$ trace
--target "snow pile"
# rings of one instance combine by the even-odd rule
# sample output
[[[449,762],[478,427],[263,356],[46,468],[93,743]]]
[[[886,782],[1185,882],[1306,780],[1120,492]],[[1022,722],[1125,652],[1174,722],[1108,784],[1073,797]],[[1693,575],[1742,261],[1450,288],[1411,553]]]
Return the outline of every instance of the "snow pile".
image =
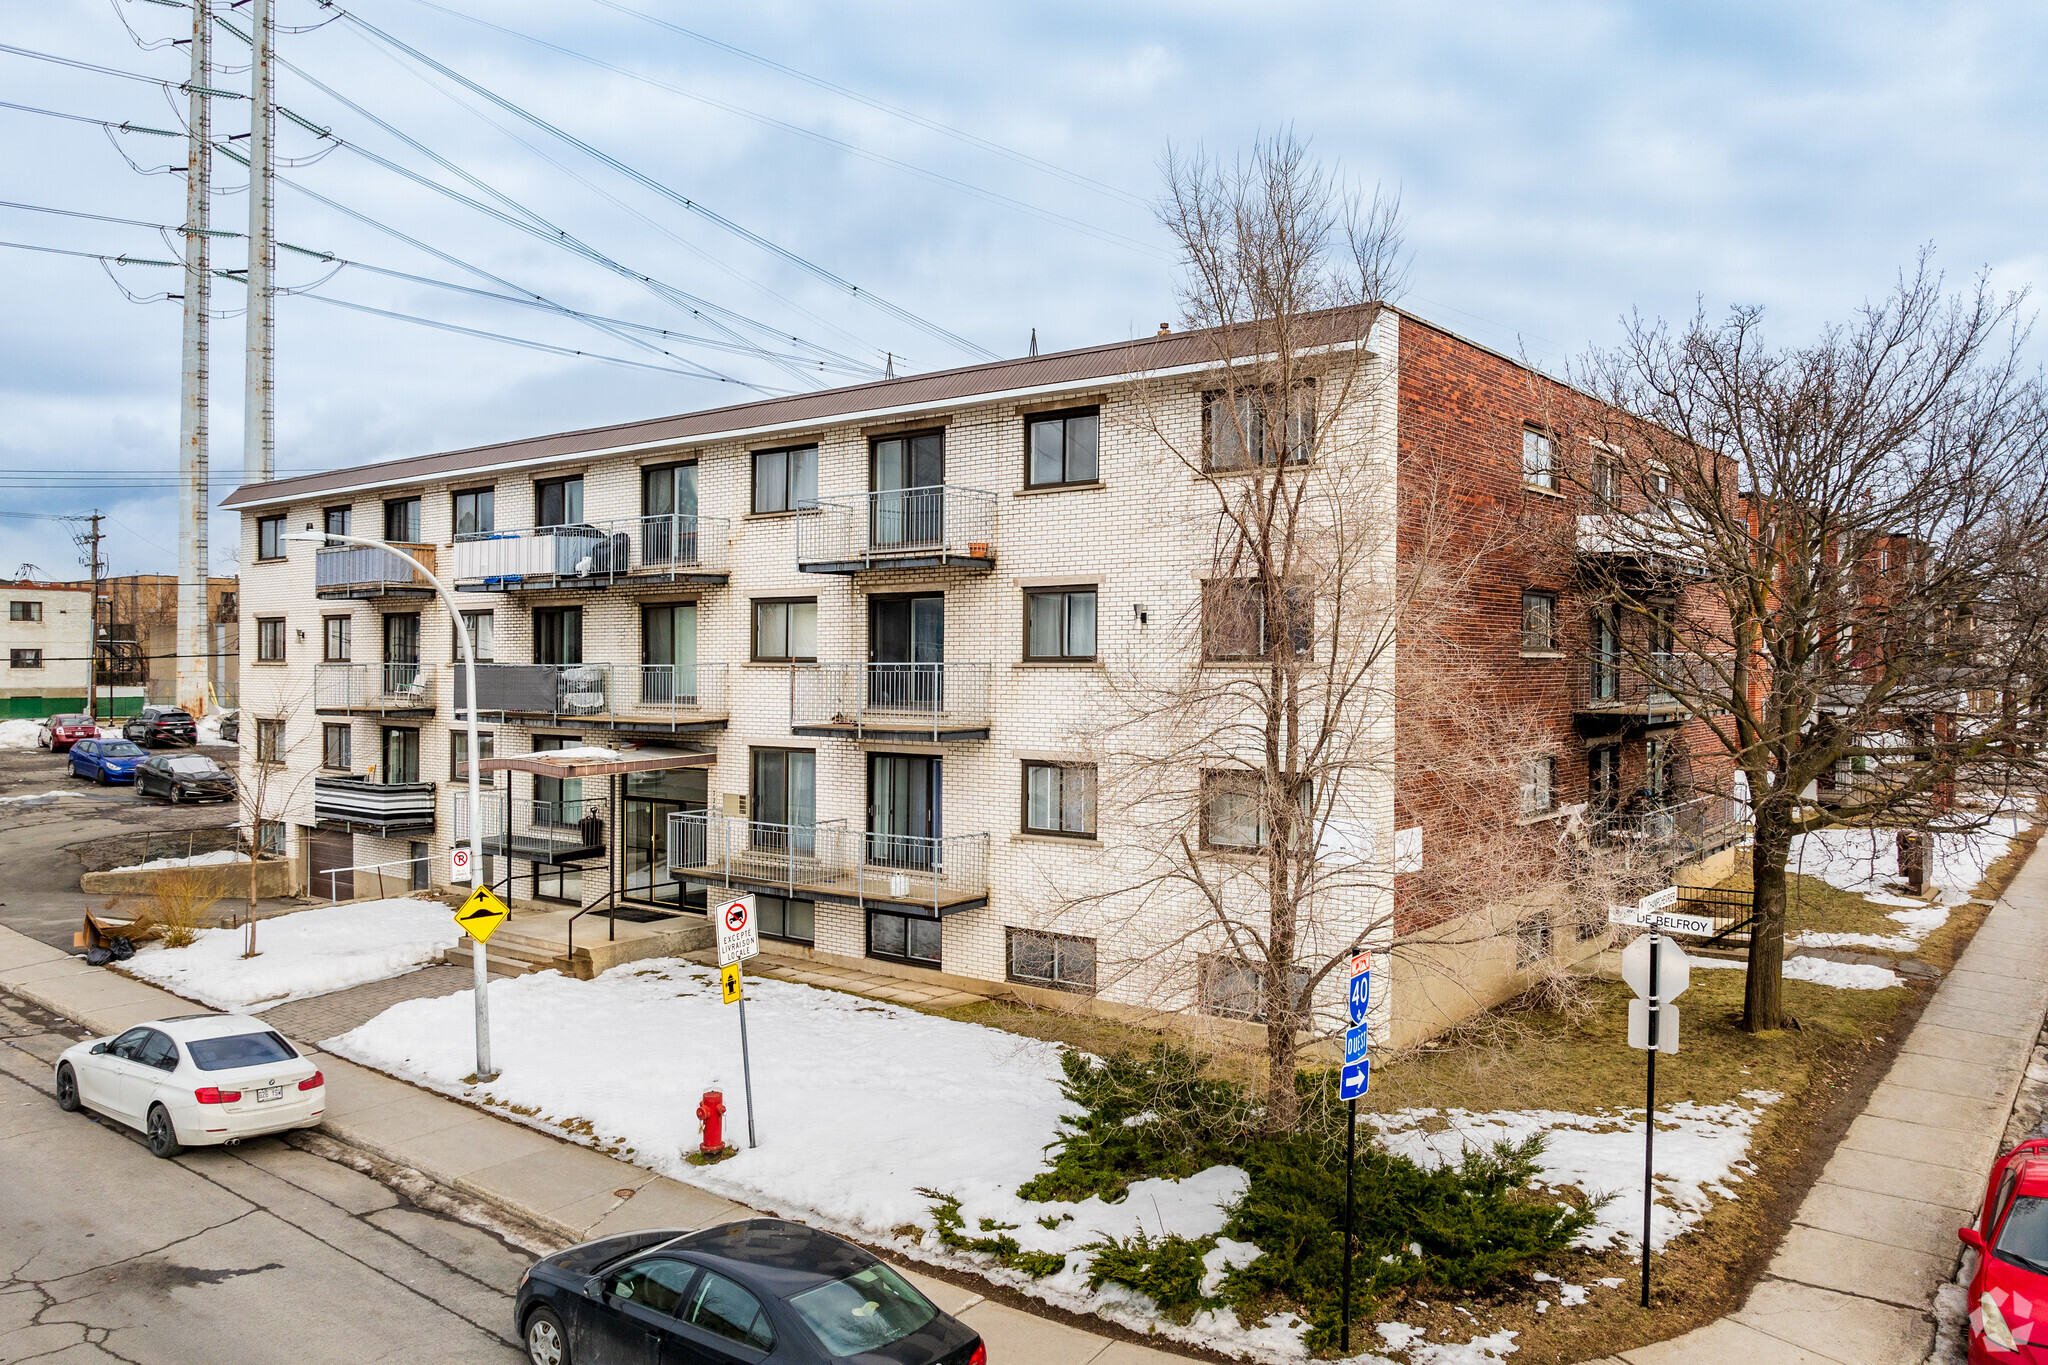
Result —
[[[1904,986],[1904,979],[1884,966],[1846,963],[1805,955],[1796,955],[1784,959],[1783,977],[1836,988],[1870,990]]]
[[[1830,828],[1795,837],[1787,869],[1822,880],[1839,889],[1867,895],[1884,894],[1888,886],[1899,881],[1896,829]],[[1933,832],[1928,882],[1935,889],[1967,899],[1990,866],[2010,849],[2012,838],[2026,826],[2022,819],[2001,815],[1990,819],[1979,829]],[[1879,903],[1918,907],[1923,903],[1889,895]]]
[[[1555,1188],[1573,1187],[1594,1198],[1613,1194],[1576,1244],[1589,1249],[1636,1246],[1641,1226],[1642,1116],[1629,1109],[1587,1114],[1542,1110],[1475,1113],[1465,1110],[1412,1109],[1365,1117],[1378,1129],[1382,1146],[1432,1168],[1455,1162],[1467,1148],[1487,1149],[1500,1140],[1518,1143],[1540,1132],[1547,1141],[1534,1182]],[[1733,1185],[1752,1169],[1746,1158],[1751,1135],[1767,1106],[1781,1098],[1775,1091],[1743,1091],[1748,1104],[1705,1105],[1685,1102],[1658,1109],[1656,1200],[1652,1218],[1652,1246],[1658,1249],[1702,1219],[1714,1198],[1733,1199]]]
[[[19,804],[38,806],[49,803],[67,794],[64,790],[58,790],[37,794],[30,794],[6,797],[0,797],[0,805]]]
[[[434,960],[463,937],[446,906],[405,897],[328,906],[262,920],[256,926],[258,956],[245,959],[246,929],[201,929],[192,943],[184,948],[146,947],[125,965],[132,974],[217,1009],[249,1011],[405,974]]]
[[[38,747],[38,737],[41,722],[35,719],[16,718],[0,721],[0,749],[13,749],[24,750]]]
[[[620,751],[598,746],[572,746],[559,749],[540,751],[525,756],[551,762],[559,760],[570,761],[615,761],[621,757]]]
[[[203,745],[215,745],[223,743],[220,733],[222,720],[222,714],[217,712],[205,715],[196,722],[196,743]]]
[[[235,864],[246,864],[249,860],[247,855],[231,850],[223,850],[204,854],[182,857],[153,859],[142,864],[113,869],[119,871],[161,870],[174,868],[220,866]]]

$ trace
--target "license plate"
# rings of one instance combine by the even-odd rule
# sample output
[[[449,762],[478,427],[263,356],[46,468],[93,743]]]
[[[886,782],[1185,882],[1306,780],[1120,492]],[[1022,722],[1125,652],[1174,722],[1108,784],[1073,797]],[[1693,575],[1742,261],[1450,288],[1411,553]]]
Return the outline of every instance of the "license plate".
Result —
[[[273,1086],[254,1089],[254,1098],[259,1103],[280,1100],[283,1095],[283,1086]]]

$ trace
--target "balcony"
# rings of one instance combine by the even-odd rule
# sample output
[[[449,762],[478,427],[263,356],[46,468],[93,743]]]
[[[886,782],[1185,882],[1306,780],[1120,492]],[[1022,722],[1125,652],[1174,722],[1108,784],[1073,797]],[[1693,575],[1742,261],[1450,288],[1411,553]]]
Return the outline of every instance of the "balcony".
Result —
[[[435,591],[431,582],[408,562],[383,547],[337,546],[317,549],[315,557],[316,597],[324,599],[364,599],[390,596],[407,597],[430,597]],[[430,545],[393,542],[394,547],[415,557],[430,571],[435,570],[436,548]]]
[[[435,827],[435,783],[376,783],[360,777],[316,776],[314,798],[316,821],[321,828],[388,837],[392,835],[431,832]]]
[[[728,715],[728,668],[724,665],[618,665],[601,662],[569,665],[477,664],[476,669],[479,716],[573,721],[582,726],[623,731],[685,733],[724,729]],[[458,666],[454,672],[454,705],[457,718],[466,718],[469,703],[466,673]]]
[[[834,663],[793,667],[791,677],[791,730],[798,735],[901,741],[969,741],[989,738],[991,666],[984,663]]]
[[[1725,795],[1709,794],[1677,800],[1653,800],[1641,809],[1595,810],[1588,817],[1588,834],[1595,847],[1622,850],[1632,864],[1648,868],[1668,866],[1696,860],[1740,841],[1747,833],[1746,808]]]
[[[459,538],[452,548],[452,581],[458,591],[491,592],[544,589],[603,589],[627,582],[715,585],[728,581],[730,524],[726,518],[661,515],[502,532]]]
[[[481,814],[478,824],[483,853],[551,865],[585,861],[606,855],[606,835],[602,799],[550,801],[512,797],[505,789],[487,788],[481,792]],[[469,802],[466,788],[450,790],[455,845],[466,845],[470,838]]]
[[[435,666],[416,663],[317,664],[315,671],[314,708],[318,714],[385,716],[430,716],[436,711]]]
[[[1657,652],[1637,658],[1627,657],[1618,651],[1612,654],[1588,654],[1584,688],[1573,708],[1581,718],[1649,724],[1675,723],[1700,713],[1694,703],[1703,695],[1710,696],[1727,691],[1733,661],[1726,657]]]
[[[997,498],[992,492],[940,484],[936,486],[874,492],[848,499],[823,499],[797,517],[797,568],[806,572],[850,575],[871,569],[958,568],[986,571],[993,568]]]
[[[672,814],[668,831],[668,867],[676,876],[707,884],[764,889],[793,898],[904,911],[937,917],[986,905],[988,897],[989,835],[982,833],[939,838],[871,833],[846,828],[843,822],[803,825],[768,824],[701,811]]]
[[[1699,547],[1709,534],[1685,504],[1676,502],[1629,512],[1615,511],[1579,515],[1576,524],[1576,550],[1582,556],[1602,559],[1659,577],[1681,579],[1703,577],[1707,569]]]

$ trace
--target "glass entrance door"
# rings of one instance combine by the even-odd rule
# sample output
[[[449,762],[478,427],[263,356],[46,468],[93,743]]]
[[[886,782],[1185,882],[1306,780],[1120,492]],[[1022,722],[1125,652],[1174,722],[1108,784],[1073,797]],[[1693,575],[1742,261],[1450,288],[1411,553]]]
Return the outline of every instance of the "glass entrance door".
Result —
[[[669,816],[679,812],[702,812],[706,806],[708,775],[700,768],[629,774],[624,778],[623,821],[624,896],[629,900],[669,908],[704,909],[705,893],[701,888],[691,892],[671,874],[668,853]],[[696,825],[701,840],[702,826]]]

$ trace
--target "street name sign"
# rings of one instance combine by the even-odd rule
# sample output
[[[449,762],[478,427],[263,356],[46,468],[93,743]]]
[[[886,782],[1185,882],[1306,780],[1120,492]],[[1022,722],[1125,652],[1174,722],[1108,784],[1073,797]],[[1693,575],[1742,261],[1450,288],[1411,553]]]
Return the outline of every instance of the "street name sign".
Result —
[[[1364,1023],[1369,1006],[1371,953],[1353,955],[1350,963],[1349,996],[1348,1000],[1350,1024],[1355,1027]]]
[[[721,983],[723,1003],[730,1005],[738,1003],[743,999],[741,967],[737,961],[721,968]]]
[[[509,915],[509,909],[486,887],[478,885],[455,914],[456,924],[478,942],[483,944]]]
[[[1608,920],[1612,924],[1654,929],[1660,933],[1684,934],[1689,936],[1710,937],[1718,931],[1715,921],[1709,916],[1680,912],[1645,910],[1640,906],[1614,905],[1609,909]]]
[[[451,882],[469,882],[471,878],[471,857],[469,848],[462,846],[455,846],[450,848],[449,863],[449,878]]]
[[[722,968],[738,963],[757,955],[759,951],[755,897],[748,895],[729,900],[715,910],[713,917],[717,935],[719,963]]]
[[[1679,897],[1679,888],[1674,885],[1648,894],[1640,899],[1637,908],[1645,913],[1651,913],[1669,910],[1675,905]]]

